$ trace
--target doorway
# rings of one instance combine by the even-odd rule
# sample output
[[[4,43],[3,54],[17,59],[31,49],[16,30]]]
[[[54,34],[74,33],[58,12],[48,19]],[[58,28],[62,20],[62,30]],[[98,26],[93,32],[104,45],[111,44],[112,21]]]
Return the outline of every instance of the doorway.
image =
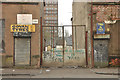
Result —
[[[30,63],[30,38],[15,38],[15,48],[14,52],[15,50],[14,58],[15,62],[15,66],[20,66],[20,65],[24,66],[28,65],[29,67]]]

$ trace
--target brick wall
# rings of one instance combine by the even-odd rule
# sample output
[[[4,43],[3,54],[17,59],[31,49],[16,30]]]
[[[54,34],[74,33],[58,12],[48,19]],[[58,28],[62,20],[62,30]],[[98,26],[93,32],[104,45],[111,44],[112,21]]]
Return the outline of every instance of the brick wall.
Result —
[[[12,3],[8,2],[10,3],[5,2],[3,3],[2,4],[2,19],[5,19],[5,53],[3,54],[8,55],[9,55],[13,56],[14,52],[14,40],[13,33],[10,32],[10,25],[13,24],[17,24],[17,14],[32,14],[32,19],[38,19],[38,24],[35,25],[35,31],[36,29],[35,33],[32,33],[31,36],[31,53],[32,57],[34,55],[39,55],[40,53],[40,42],[39,44],[40,40],[39,41],[40,37],[40,17],[44,16],[43,15],[42,12],[43,12],[41,7],[43,6],[42,2],[36,3],[28,3],[30,2],[24,3],[14,3],[14,2]]]

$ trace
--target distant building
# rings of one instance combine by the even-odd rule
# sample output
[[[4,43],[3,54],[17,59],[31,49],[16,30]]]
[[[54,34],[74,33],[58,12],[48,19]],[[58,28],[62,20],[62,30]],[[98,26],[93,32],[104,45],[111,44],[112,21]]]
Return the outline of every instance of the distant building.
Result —
[[[46,43],[47,47],[49,44],[51,47],[55,47],[56,46],[52,46],[55,44],[56,38],[58,35],[58,0],[45,0],[44,15],[44,25],[43,23],[44,27],[43,30],[44,28],[44,38],[46,39]]]
[[[66,44],[64,45],[68,46],[71,46],[72,48],[72,34],[71,36],[65,37]]]
[[[58,26],[58,0],[45,0],[44,14],[44,20],[45,18],[44,26]]]
[[[65,40],[63,43],[63,38],[62,37],[58,37],[58,39],[56,41],[56,48],[63,48],[63,45],[66,45],[64,44]]]
[[[60,36],[56,41],[56,47],[57,49],[59,45],[60,49],[61,47],[62,49],[64,44],[64,47],[69,47],[67,46],[72,47],[72,36],[67,36],[69,37],[65,37],[64,39],[64,43],[63,40],[62,36],[61,38]]]

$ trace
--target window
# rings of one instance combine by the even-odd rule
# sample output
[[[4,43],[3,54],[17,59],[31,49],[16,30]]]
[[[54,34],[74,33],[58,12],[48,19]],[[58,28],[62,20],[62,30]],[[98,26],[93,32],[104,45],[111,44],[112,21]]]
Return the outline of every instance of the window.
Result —
[[[57,14],[54,15],[57,16]]]
[[[57,11],[53,12],[56,13],[57,13]]]
[[[5,19],[0,19],[0,53],[5,53]]]
[[[53,18],[56,20],[58,18]]]
[[[48,13],[48,11],[45,12]]]
[[[48,23],[48,21],[45,22]]]
[[[57,10],[57,8],[54,9]]]
[[[48,10],[48,8],[45,9]]]

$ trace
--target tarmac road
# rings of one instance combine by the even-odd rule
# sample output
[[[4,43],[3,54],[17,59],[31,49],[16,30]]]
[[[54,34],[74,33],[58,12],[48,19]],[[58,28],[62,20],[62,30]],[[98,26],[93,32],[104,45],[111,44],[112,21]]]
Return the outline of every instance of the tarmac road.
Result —
[[[72,68],[46,68],[48,69],[44,68],[42,69],[13,69],[15,70],[11,69],[6,69],[2,71],[3,73],[8,74],[20,74],[18,75],[5,75],[1,77],[3,78],[118,78],[118,75],[111,75],[97,74],[90,69],[88,68],[76,68],[78,69]]]

